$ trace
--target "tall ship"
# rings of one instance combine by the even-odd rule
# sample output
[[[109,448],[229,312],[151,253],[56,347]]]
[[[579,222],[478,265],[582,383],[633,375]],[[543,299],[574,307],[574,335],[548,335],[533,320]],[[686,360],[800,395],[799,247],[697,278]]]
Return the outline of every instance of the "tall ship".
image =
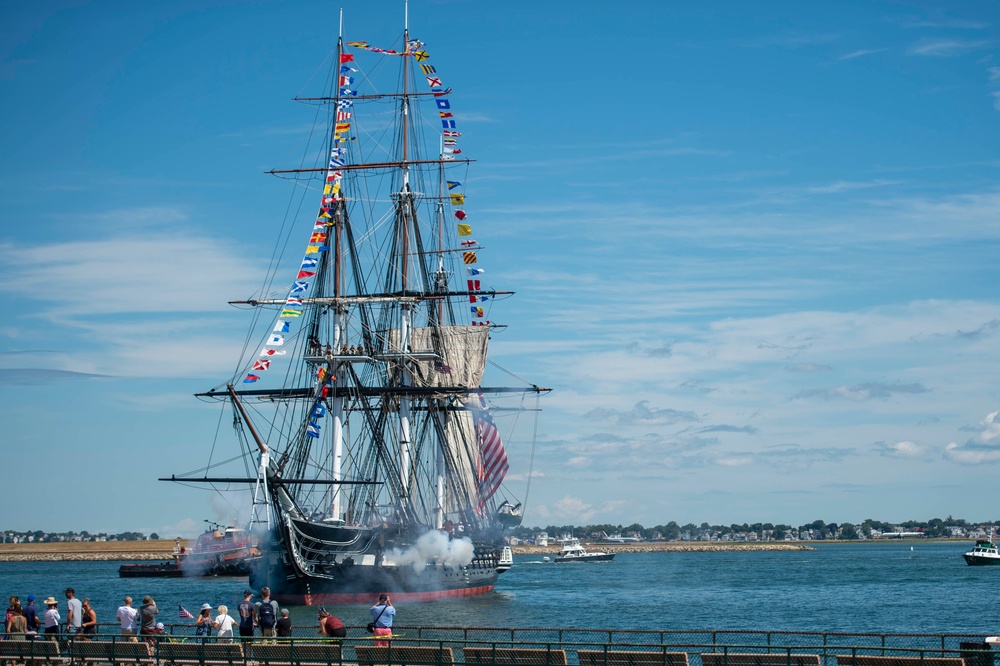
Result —
[[[312,135],[308,158],[297,168],[270,172],[296,184],[292,209],[309,210],[308,218],[284,221],[275,251],[294,246],[295,254],[275,262],[260,293],[232,304],[252,310],[253,328],[245,342],[238,373],[198,397],[221,402],[231,414],[242,474],[225,474],[226,465],[212,463],[198,472],[164,479],[252,490],[250,529],[258,536],[260,555],[251,561],[250,584],[255,590],[267,585],[280,603],[313,605],[372,602],[376,593],[387,592],[396,600],[426,600],[488,593],[512,562],[504,537],[521,521],[521,504],[504,483],[517,444],[525,448],[523,463],[527,464],[541,395],[550,390],[522,380],[487,361],[491,336],[503,330],[503,307],[493,307],[513,294],[489,283],[472,194],[466,206],[469,161],[461,149],[462,113],[427,45],[410,35],[407,16],[400,43],[380,46],[340,37],[323,94],[296,100],[316,106],[320,129]]]

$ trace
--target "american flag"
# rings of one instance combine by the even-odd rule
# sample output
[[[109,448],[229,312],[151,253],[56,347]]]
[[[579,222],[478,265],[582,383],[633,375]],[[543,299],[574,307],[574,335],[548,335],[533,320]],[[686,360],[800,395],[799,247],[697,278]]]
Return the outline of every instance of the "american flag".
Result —
[[[480,449],[479,472],[479,501],[484,502],[494,494],[501,484],[509,468],[508,459],[501,440],[500,434],[486,406],[484,397],[480,394],[479,398],[482,408],[475,411],[475,420]]]
[[[179,612],[178,610],[179,619],[192,619],[195,617],[188,611],[179,603],[178,606]]]

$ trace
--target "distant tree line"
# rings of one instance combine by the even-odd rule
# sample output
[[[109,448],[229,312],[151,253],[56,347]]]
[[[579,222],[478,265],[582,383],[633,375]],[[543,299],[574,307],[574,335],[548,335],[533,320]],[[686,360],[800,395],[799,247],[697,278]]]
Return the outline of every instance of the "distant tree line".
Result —
[[[673,541],[699,534],[709,534],[716,536],[755,534],[761,539],[783,540],[790,535],[794,538],[803,533],[809,533],[811,539],[830,539],[851,540],[872,537],[873,533],[918,532],[929,538],[953,536],[956,531],[962,532],[979,529],[989,530],[992,523],[974,524],[949,516],[945,519],[935,518],[925,521],[908,521],[893,523],[868,518],[859,524],[827,522],[819,520],[797,526],[767,523],[711,525],[706,522],[696,525],[692,523],[681,525],[674,521],[648,528],[636,522],[630,525],[612,524],[572,525],[555,525],[528,527],[522,525],[513,531],[513,535],[522,538],[529,538],[541,531],[545,531],[552,539],[567,534],[583,537],[606,535],[634,536],[646,540],[660,540]]]
[[[87,542],[96,541],[129,541],[156,540],[160,538],[157,533],[153,533],[147,537],[144,533],[129,531],[118,533],[91,533],[87,531],[47,532],[40,530],[31,531],[7,530],[0,530],[0,536],[5,543],[18,542],[50,543],[54,542],[83,541]]]

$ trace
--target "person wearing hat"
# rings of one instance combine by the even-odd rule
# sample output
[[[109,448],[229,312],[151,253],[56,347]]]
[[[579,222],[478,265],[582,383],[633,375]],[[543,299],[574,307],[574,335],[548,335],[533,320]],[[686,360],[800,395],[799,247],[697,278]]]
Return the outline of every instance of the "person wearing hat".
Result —
[[[143,605],[139,610],[140,627],[139,634],[149,637],[155,636],[158,610],[154,599],[149,595],[143,597]],[[146,639],[151,645],[153,641],[151,638]]]
[[[205,602],[201,607],[200,612],[196,620],[196,629],[195,636],[207,636],[211,635],[211,630],[213,626],[212,622],[211,613],[212,606]]]
[[[254,634],[254,625],[255,627],[254,617],[255,607],[252,598],[254,594],[252,590],[248,589],[244,593],[244,600],[238,605],[239,621],[239,636],[246,638],[252,638]]]
[[[277,621],[275,627],[277,637],[284,638],[290,638],[292,635],[292,626],[288,609],[280,609],[280,617]]]
[[[27,598],[27,605],[23,607],[22,611],[26,620],[28,632],[37,632],[40,627],[36,608],[34,604],[35,597],[32,593]]]
[[[52,596],[50,596],[43,602],[47,608],[44,614],[44,621],[45,625],[44,634],[59,634],[59,625],[61,618],[58,609],[58,601]]]
[[[137,631],[137,619],[139,614],[138,610],[132,607],[133,598],[127,595],[124,599],[124,605],[118,608],[116,615],[121,627],[120,634],[123,636],[132,637],[133,642]]]
[[[392,605],[388,595],[382,592],[379,597],[379,603],[375,605],[370,609],[370,613],[374,627],[373,635],[377,637],[382,636],[391,637],[393,621],[396,611]],[[375,646],[388,646],[388,641],[375,641]]]
[[[330,638],[342,638],[346,637],[346,627],[340,619],[333,615],[322,606],[319,610],[320,634]]]

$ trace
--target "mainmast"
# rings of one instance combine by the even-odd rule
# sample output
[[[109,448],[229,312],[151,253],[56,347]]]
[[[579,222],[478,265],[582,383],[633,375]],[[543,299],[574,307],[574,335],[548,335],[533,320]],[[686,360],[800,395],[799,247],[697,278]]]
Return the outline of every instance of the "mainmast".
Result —
[[[343,437],[343,422],[344,398],[339,394],[335,394],[332,399],[331,409],[332,431],[332,461],[331,480],[337,482],[342,480],[342,473],[344,446]],[[332,286],[335,299],[339,299],[341,295],[342,253],[342,230],[346,216],[346,210],[342,196],[335,202],[332,226],[328,226],[328,233],[333,235],[333,265]],[[338,304],[335,309],[332,336],[332,347],[337,358],[346,338],[347,310],[343,304]],[[337,58],[337,103],[335,107],[333,122],[336,127],[340,111],[340,80],[343,55],[343,8],[340,12]],[[331,518],[335,521],[342,520],[342,486],[336,482],[332,487],[331,510]],[[342,363],[337,359],[331,369],[335,377],[340,374]],[[333,149],[335,133],[331,133],[330,149]]]
[[[409,215],[412,210],[412,195],[409,179],[408,152],[409,130],[409,107],[408,84],[409,68],[408,55],[403,55],[402,60],[402,94],[401,98],[402,142],[402,182],[398,200],[397,224],[401,235],[400,261],[401,265],[401,284],[404,294],[409,288],[408,278],[409,260]],[[411,409],[411,400],[404,394],[400,400],[399,420],[400,424],[399,458],[400,462],[400,481],[402,498],[409,494],[411,433],[410,413]],[[401,307],[400,351],[404,354],[402,362],[401,381],[403,387],[411,386],[412,376],[405,356],[410,350],[412,319],[412,306],[404,302]],[[408,0],[404,4],[404,19],[403,49],[406,54],[409,49],[408,14]],[[412,221],[416,232],[416,220]]]

